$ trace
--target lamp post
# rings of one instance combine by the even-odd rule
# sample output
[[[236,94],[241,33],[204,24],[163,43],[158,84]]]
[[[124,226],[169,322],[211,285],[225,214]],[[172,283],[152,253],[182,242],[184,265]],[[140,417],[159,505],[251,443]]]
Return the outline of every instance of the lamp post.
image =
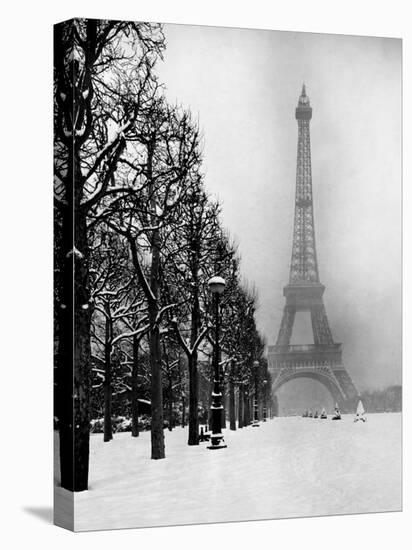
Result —
[[[267,417],[267,379],[264,379],[263,382],[263,400],[264,398],[263,405],[263,417],[262,421],[266,423]]]
[[[244,395],[244,426],[248,426],[250,423],[250,404],[249,389],[249,385],[247,381],[245,382]]]
[[[233,359],[231,362],[229,381],[229,424],[230,430],[236,430],[236,425],[235,402],[235,362]]]
[[[226,412],[227,404],[226,391],[227,369],[227,365],[226,363],[221,366],[219,370],[220,372],[220,385],[222,397],[221,400],[222,405],[221,416],[221,428],[226,430]],[[221,363],[221,358],[219,353],[219,363]]]
[[[240,379],[238,386],[238,428],[243,428],[245,424],[244,423],[244,382]]]
[[[217,276],[213,276],[208,282],[209,289],[213,295],[214,301],[215,333],[214,358],[213,357],[214,369],[214,379],[212,395],[211,414],[212,431],[211,438],[211,445],[206,448],[213,450],[225,448],[228,446],[223,443],[222,424],[222,412],[223,408],[222,401],[222,394],[220,385],[221,381],[221,375],[219,365],[220,359],[219,328],[219,306],[220,296],[223,292],[226,284],[224,278]]]
[[[253,362],[254,374],[255,391],[254,392],[254,420],[252,426],[255,427],[259,427],[258,410],[258,384],[259,364],[259,360],[258,362],[257,360]]]

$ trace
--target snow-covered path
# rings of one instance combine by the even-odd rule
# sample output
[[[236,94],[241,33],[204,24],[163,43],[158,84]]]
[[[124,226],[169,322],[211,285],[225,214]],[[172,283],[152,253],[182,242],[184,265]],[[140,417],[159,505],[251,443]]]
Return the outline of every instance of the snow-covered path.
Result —
[[[353,422],[353,416],[344,416],[341,422],[297,417],[277,418],[261,424],[259,429],[250,427],[234,432],[224,430],[228,449],[211,452],[203,442],[199,447],[186,446],[187,429],[177,428],[170,433],[166,431],[166,460],[150,461],[150,434],[146,431],[137,439],[131,438],[130,433],[117,434],[111,443],[103,443],[101,434],[91,436],[90,491],[75,494],[75,530],[82,530],[151,526],[336,514],[387,511],[395,511],[401,509],[401,414],[370,414],[366,424]]]

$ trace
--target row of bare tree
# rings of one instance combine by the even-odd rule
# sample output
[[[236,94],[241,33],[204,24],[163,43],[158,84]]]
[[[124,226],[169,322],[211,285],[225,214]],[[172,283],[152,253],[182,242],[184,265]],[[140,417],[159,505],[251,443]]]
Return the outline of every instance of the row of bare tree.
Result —
[[[213,344],[209,330],[211,324],[210,299],[206,283],[216,273],[226,278],[227,286],[222,303],[222,363],[236,365],[231,381],[241,384],[251,377],[251,363],[262,356],[264,343],[255,325],[256,293],[241,282],[237,249],[222,227],[219,219],[220,205],[207,194],[201,169],[201,139],[198,126],[187,110],[168,104],[154,69],[165,47],[162,28],[155,24],[90,20],[74,20],[55,26],[55,94],[54,111],[55,139],[55,262],[56,389],[60,440],[61,485],[68,490],[81,491],[88,487],[90,415],[91,393],[104,386],[104,439],[109,442],[112,437],[112,398],[114,393],[128,391],[131,397],[132,435],[138,435],[138,393],[143,382],[150,387],[151,421],[151,458],[165,458],[163,396],[181,382],[180,355],[185,357],[189,389],[189,446],[198,444],[199,355],[207,357]],[[147,360],[148,369],[142,369],[139,355],[143,352]]]

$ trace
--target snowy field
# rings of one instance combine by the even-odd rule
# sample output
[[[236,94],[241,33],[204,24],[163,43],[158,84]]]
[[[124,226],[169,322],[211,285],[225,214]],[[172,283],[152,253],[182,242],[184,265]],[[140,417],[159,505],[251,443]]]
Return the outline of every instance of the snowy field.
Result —
[[[186,445],[187,430],[180,428],[166,433],[166,460],[150,461],[150,433],[144,432],[137,440],[126,433],[116,434],[110,443],[103,443],[102,433],[91,436],[91,470],[89,491],[75,494],[75,530],[83,530],[138,527],[337,514],[396,511],[401,509],[401,414],[368,414],[368,423],[353,423],[353,415],[343,416],[342,421],[336,421],[294,417],[275,418],[255,428],[250,427],[234,432],[225,429],[226,450],[207,451],[205,442],[194,448]]]

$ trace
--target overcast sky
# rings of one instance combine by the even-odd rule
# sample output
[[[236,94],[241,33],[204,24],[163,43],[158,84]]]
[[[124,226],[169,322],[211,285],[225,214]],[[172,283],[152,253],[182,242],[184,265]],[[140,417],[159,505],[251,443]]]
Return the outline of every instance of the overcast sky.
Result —
[[[189,108],[197,116],[204,135],[204,167],[207,189],[223,202],[223,222],[239,243],[244,276],[256,285],[259,295],[258,323],[269,344],[275,343],[284,304],[282,289],[288,281],[292,241],[297,141],[297,125],[294,112],[304,80],[313,110],[311,129],[313,189],[316,239],[320,278],[326,288],[324,299],[335,342],[343,342],[343,359],[358,389],[378,388],[401,381],[401,41],[389,39],[176,25],[164,25],[167,44],[164,63],[158,65],[158,74],[166,85],[168,99]]]

